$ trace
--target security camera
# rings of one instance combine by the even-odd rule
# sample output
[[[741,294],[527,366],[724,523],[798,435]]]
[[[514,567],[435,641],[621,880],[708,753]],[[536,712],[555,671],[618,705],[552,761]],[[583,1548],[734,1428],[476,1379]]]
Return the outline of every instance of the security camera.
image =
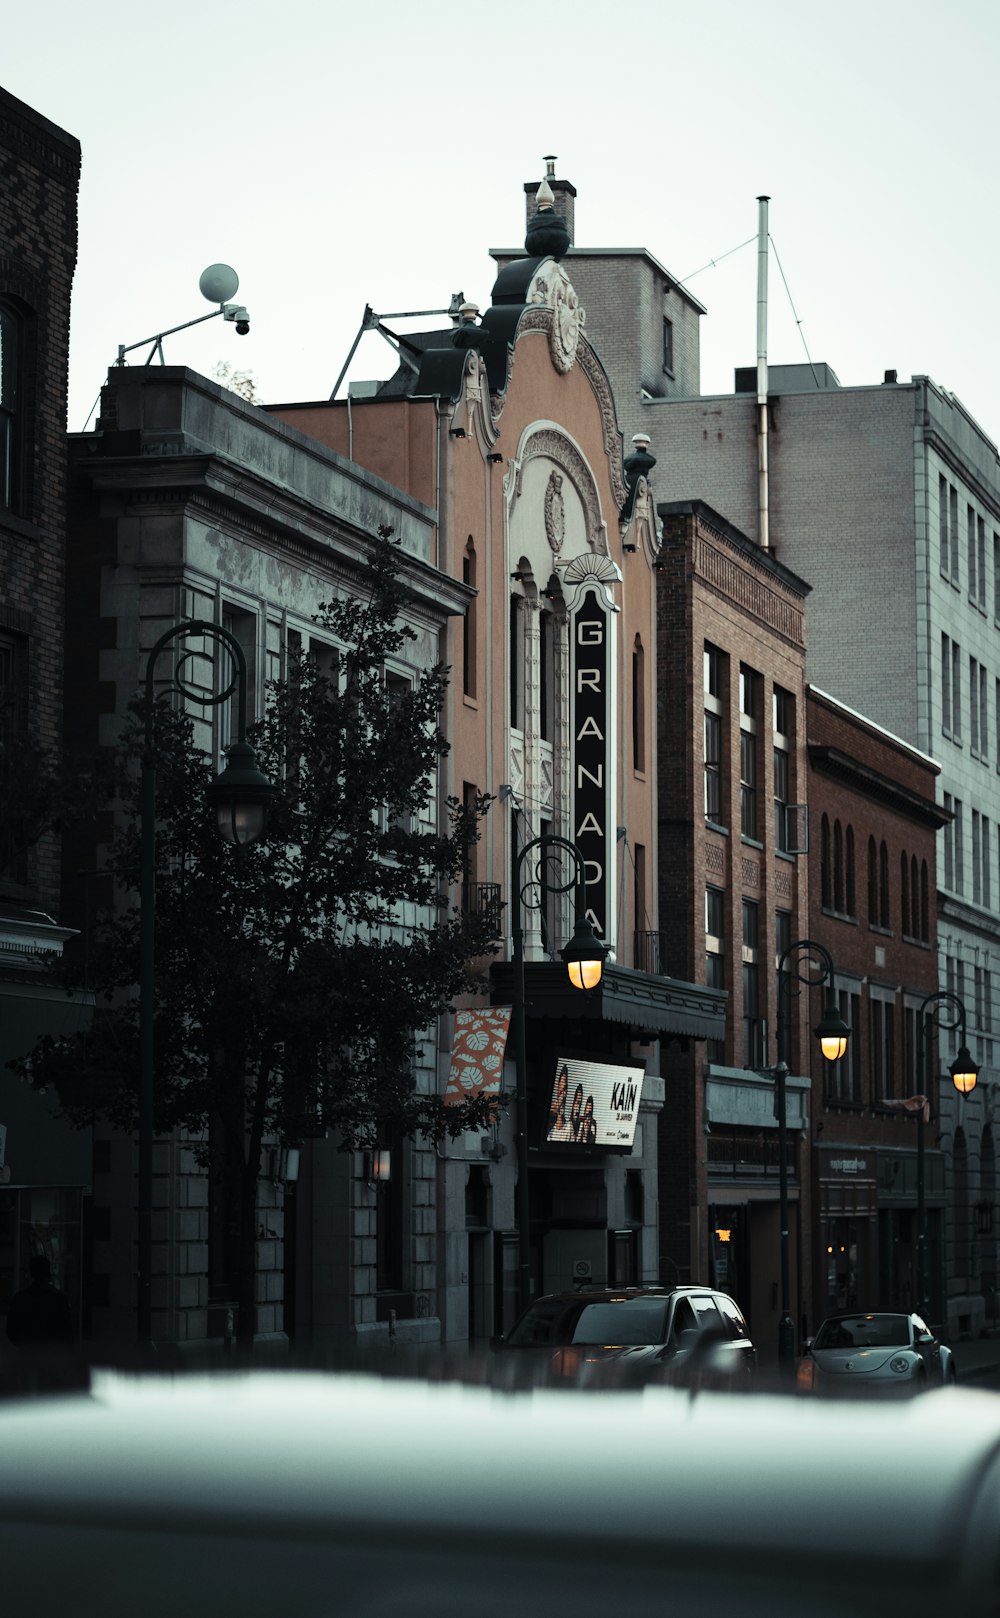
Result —
[[[250,319],[247,309],[243,306],[238,306],[234,304],[224,304],[223,309],[224,317],[227,322],[235,323],[237,334],[243,336],[248,334],[250,329]]]

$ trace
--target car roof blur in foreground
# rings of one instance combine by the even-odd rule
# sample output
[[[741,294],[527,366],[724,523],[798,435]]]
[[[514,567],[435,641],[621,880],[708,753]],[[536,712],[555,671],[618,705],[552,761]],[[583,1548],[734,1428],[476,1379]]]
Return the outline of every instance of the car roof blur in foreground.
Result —
[[[1000,1589],[1000,1402],[990,1393],[958,1388],[887,1409],[869,1404],[818,1406],[775,1396],[690,1395],[667,1387],[598,1395],[565,1390],[503,1393],[479,1386],[346,1375],[248,1373],[171,1379],[96,1373],[90,1391],[0,1406],[0,1559],[5,1609],[41,1615],[251,1615],[440,1618],[509,1618],[511,1609],[598,1618],[617,1608],[690,1615],[864,1615],[903,1610],[993,1612]]]

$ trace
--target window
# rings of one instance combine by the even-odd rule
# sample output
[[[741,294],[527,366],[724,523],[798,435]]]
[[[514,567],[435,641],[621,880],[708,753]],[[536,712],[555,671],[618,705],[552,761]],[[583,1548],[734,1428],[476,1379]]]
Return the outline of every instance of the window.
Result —
[[[756,902],[744,899],[742,903],[742,967],[744,1051],[743,1063],[744,1067],[760,1067],[766,1063],[766,1026],[760,1015],[759,955],[758,949],[759,929],[759,908]]]
[[[978,601],[978,552],[976,522],[976,515],[972,505],[967,503],[967,555],[968,577],[968,592],[970,600]]]
[[[993,586],[994,616],[995,620],[1000,621],[1000,535],[994,530],[993,537]]]
[[[520,594],[512,593],[509,603],[509,716],[511,727],[522,731],[524,723],[524,670],[525,656],[524,633],[524,600]]]
[[[722,989],[726,988],[725,947],[724,890],[709,886],[706,890],[705,915],[706,983],[709,988]],[[725,1059],[725,1040],[708,1040],[706,1055],[710,1062],[723,1063]]]
[[[974,1026],[978,1031],[988,1034],[992,1031],[991,992],[991,972],[986,968],[975,965],[974,970]]]
[[[964,891],[964,853],[963,830],[963,808],[962,801],[956,798],[954,802],[954,891],[961,895]]]
[[[778,909],[775,913],[775,967],[777,972],[779,964],[792,942],[792,916],[791,912]]]
[[[467,913],[478,910],[478,873],[479,867],[478,856],[480,844],[477,840],[466,848],[462,876],[462,910]],[[463,807],[467,815],[472,816],[479,798],[478,787],[470,782],[463,782]]]
[[[980,757],[985,761],[988,757],[988,736],[987,675],[986,667],[970,656],[969,663],[970,741],[970,750],[974,756]]]
[[[834,908],[839,914],[844,912],[844,860],[843,831],[839,819],[834,822],[833,837],[833,886]]]
[[[11,308],[0,303],[0,509],[17,510],[19,492],[17,475],[18,449],[17,437],[18,417],[18,389],[21,359],[20,348],[21,324]]]
[[[741,664],[739,681],[740,689],[740,761],[741,783],[741,832],[744,837],[756,841],[758,837],[757,784],[757,741],[760,676]]]
[[[539,615],[539,731],[540,740],[554,741],[555,715],[554,711],[555,667],[555,649],[557,618],[551,609],[543,609]]]
[[[705,644],[703,662],[705,745],[704,774],[705,818],[720,825],[723,817],[722,800],[723,698],[724,684],[724,656],[716,647]]]
[[[904,936],[909,936],[911,932],[909,860],[904,851],[900,858],[900,920],[901,930]]]
[[[779,852],[788,852],[790,841],[788,807],[791,795],[791,754],[794,738],[794,699],[792,694],[775,686],[772,696],[773,726],[773,779],[775,847]]]
[[[959,549],[958,526],[958,490],[953,486],[949,484],[949,524],[950,546],[950,572],[951,582],[957,586],[959,582]]]
[[[476,696],[477,630],[477,599],[468,602],[463,620],[463,694],[472,697]],[[463,582],[471,588],[477,588],[477,560],[473,539],[470,534],[463,559]]]
[[[902,1097],[909,1097],[919,1093],[920,1080],[918,1058],[918,1031],[919,1017],[918,1008],[904,1003],[902,1010],[901,1026],[902,1046],[901,1057]]]
[[[981,903],[981,880],[982,858],[983,851],[981,829],[981,818],[979,812],[973,809],[971,814],[972,830],[972,902],[977,905]]]
[[[232,635],[242,650],[246,661],[247,681],[247,723],[253,723],[256,709],[257,666],[257,615],[252,611],[223,606],[221,625]],[[238,739],[238,697],[235,691],[230,700],[223,704],[220,710],[220,752]],[[216,681],[220,690],[228,683],[234,671],[230,651],[226,648],[217,648]],[[209,655],[215,653],[216,648],[209,645]]]
[[[664,372],[672,377],[674,373],[673,323],[669,317],[663,316],[663,347],[662,368]]]
[[[821,819],[820,859],[821,891],[821,904],[824,909],[833,909],[833,878],[831,854],[831,832],[828,816],[824,813]]]
[[[646,766],[645,751],[645,663],[644,650],[640,636],[636,634],[632,657],[632,744],[633,768],[637,771],[644,771]]]
[[[870,836],[868,845],[867,880],[868,904],[868,922],[870,926],[878,926],[878,883],[877,850],[874,838]]]
[[[962,732],[961,719],[961,652],[958,643],[942,633],[941,642],[941,686],[942,730],[956,741],[960,741]]]
[[[920,918],[920,938],[923,943],[928,943],[930,934],[929,881],[929,874],[927,862],[922,860],[920,871],[921,911]]]
[[[985,522],[982,517],[977,517],[977,542],[978,582],[977,603],[980,609],[985,612],[986,606],[986,547]]]
[[[947,479],[939,473],[938,484],[939,516],[939,562],[940,572],[947,577],[950,572],[950,556],[948,530],[948,512]]]
[[[953,818],[946,823],[944,830],[944,859],[943,882],[945,889],[954,890],[954,800],[950,794],[944,793],[943,806],[945,810]]]
[[[387,671],[384,678],[385,700],[390,713],[400,710],[412,693],[412,684],[408,677]],[[408,832],[413,829],[413,817],[403,801],[390,802],[385,805],[382,820],[383,826],[387,829],[391,827],[399,831]]]
[[[873,1087],[873,1100],[880,1101],[892,1099],[895,1092],[894,1059],[894,1002],[890,999],[880,999],[873,996],[870,1002],[870,1064]]]
[[[890,927],[889,868],[889,860],[887,847],[884,841],[880,844],[879,857],[879,925],[886,930]]]

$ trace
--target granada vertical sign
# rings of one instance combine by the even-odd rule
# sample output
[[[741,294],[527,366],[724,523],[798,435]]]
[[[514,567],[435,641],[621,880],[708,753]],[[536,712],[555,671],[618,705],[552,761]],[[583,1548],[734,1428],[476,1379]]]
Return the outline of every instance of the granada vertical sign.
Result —
[[[614,847],[608,836],[610,818],[608,741],[610,725],[609,615],[595,591],[587,590],[573,624],[573,835],[585,861],[587,914],[601,940],[607,938],[609,849]]]

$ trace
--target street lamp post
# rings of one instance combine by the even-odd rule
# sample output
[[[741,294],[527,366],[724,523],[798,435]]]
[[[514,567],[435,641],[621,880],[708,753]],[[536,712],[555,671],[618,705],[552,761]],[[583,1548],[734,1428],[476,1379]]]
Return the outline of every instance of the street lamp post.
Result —
[[[834,1062],[844,1055],[851,1030],[839,1015],[834,988],[835,969],[831,954],[820,944],[806,938],[792,943],[782,952],[777,965],[777,1061],[774,1069],[775,1091],[775,1109],[778,1131],[780,1247],[780,1317],[778,1335],[779,1367],[787,1372],[795,1358],[795,1327],[790,1312],[789,1213],[787,1159],[787,1101],[789,1004],[792,978],[808,986],[828,985],[827,1003],[823,1016],[814,1031],[825,1059]]]
[[[166,631],[155,643],[148,656],[145,679],[145,729],[141,784],[140,947],[140,1070],[138,1152],[138,1260],[137,1341],[144,1349],[152,1343],[152,1188],[154,1068],[155,965],[155,821],[156,775],[154,684],[156,662],[163,649],[175,639],[198,635],[227,648],[234,668],[230,682],[217,694],[208,695],[185,684],[182,671],[186,658],[200,654],[186,653],[175,668],[171,688],[206,707],[218,705],[237,694],[237,741],[227,749],[227,765],[207,791],[215,810],[221,835],[238,846],[252,842],[262,833],[267,807],[277,790],[257,768],[253,750],[246,741],[247,673],[244,651],[230,631],[209,621],[187,620]]]
[[[963,999],[949,991],[939,991],[927,995],[920,1004],[917,1023],[917,1080],[922,1092],[911,1098],[917,1121],[917,1307],[926,1321],[928,1310],[926,1269],[925,1124],[929,1121],[930,1103],[926,1073],[926,1045],[925,1034],[926,1018],[931,1018],[939,1028],[949,1032],[959,1030],[959,1051],[949,1070],[956,1088],[963,1096],[975,1089],[978,1073],[966,1043],[966,1011]],[[941,1014],[945,1011],[951,1013],[951,1021]]]
[[[522,907],[541,911],[549,894],[576,893],[574,936],[561,952],[572,986],[586,992],[599,984],[608,950],[597,938],[585,910],[585,860],[576,844],[556,834],[545,834],[528,842],[517,852],[514,863],[515,896],[512,935],[513,994],[512,999],[516,1083],[518,1263],[520,1311],[526,1310],[531,1302],[530,1205],[528,1181],[528,1122],[524,951]],[[533,873],[522,886],[522,873],[526,860],[531,853],[538,853]],[[572,867],[568,878],[560,865],[566,855]]]

